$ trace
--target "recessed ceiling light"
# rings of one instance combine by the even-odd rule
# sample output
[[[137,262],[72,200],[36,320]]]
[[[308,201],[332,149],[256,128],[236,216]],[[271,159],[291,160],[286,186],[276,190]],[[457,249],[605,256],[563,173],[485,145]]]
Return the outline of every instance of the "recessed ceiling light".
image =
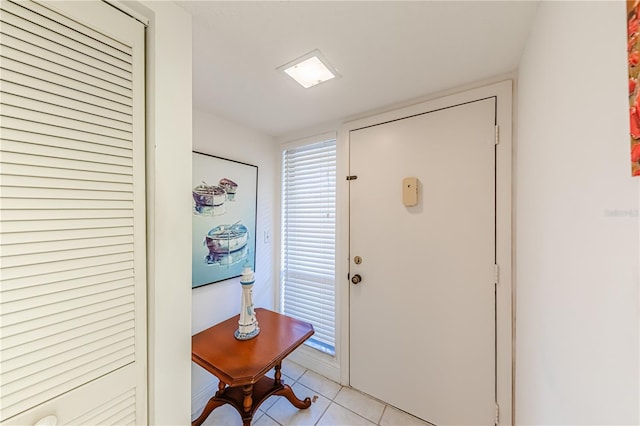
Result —
[[[315,50],[305,55],[277,68],[278,71],[282,71],[288,75],[305,88],[311,87],[323,82],[330,80],[339,76],[336,70],[329,63],[319,50]]]

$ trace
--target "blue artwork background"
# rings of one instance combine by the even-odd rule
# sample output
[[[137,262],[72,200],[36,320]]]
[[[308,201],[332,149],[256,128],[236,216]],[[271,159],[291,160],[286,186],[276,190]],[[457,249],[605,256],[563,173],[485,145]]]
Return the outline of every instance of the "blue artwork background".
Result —
[[[192,288],[214,283],[239,276],[244,266],[248,265],[255,269],[256,220],[258,167],[196,152],[192,153],[192,189],[204,183],[208,185],[217,185],[221,179],[226,178],[233,181],[238,185],[233,201],[226,200],[218,211],[199,215],[195,208],[195,200],[191,197],[192,225]],[[239,222],[248,229],[247,256],[240,261],[228,265],[224,262],[211,264],[207,263],[206,256],[210,253],[205,241],[206,234],[215,227],[223,225],[232,225]]]

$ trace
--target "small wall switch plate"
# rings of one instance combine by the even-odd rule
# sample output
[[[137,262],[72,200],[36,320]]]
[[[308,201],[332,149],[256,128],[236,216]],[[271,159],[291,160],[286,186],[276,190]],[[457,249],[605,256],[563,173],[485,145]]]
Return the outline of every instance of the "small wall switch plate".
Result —
[[[418,179],[415,177],[408,177],[403,179],[402,186],[403,184],[402,195],[403,203],[406,207],[410,207],[414,206],[418,204]]]

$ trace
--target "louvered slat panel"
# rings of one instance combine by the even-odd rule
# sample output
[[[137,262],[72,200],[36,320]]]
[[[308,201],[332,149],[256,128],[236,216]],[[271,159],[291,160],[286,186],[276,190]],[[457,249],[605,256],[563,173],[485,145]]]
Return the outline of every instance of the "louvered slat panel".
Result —
[[[36,134],[18,130],[4,128],[2,131],[2,139],[9,142],[39,145],[31,148],[28,153],[34,153],[33,150],[41,148],[38,146],[63,148],[71,150],[117,157],[128,158],[131,156],[131,141],[124,140],[115,147],[113,143],[108,145],[82,140],[71,139],[42,134]],[[118,139],[112,139],[110,140],[117,143]],[[3,169],[3,173],[12,174],[7,172]]]
[[[102,127],[109,129],[114,129],[122,131],[128,134],[132,133],[132,125],[122,121],[104,117],[100,114],[86,112],[86,108],[81,110],[64,106],[61,106],[40,100],[26,97],[22,94],[16,95],[8,93],[4,93],[1,102],[6,105],[29,111],[33,111],[41,113],[45,112],[55,117],[65,117],[75,121],[83,122],[89,125],[99,126],[94,129]],[[81,108],[87,104],[74,106]],[[51,99],[49,100],[60,101],[57,99]],[[70,103],[64,101],[61,103]],[[59,125],[62,123],[55,123]],[[26,116],[26,114],[21,115]]]
[[[135,411],[135,395],[132,394],[120,402],[107,406],[109,408],[99,413],[93,413],[94,415],[86,420],[86,423],[71,423],[74,424],[85,424],[108,425],[122,425],[135,424],[136,420]]]
[[[33,243],[56,241],[63,241],[86,238],[98,238],[106,236],[116,236],[129,235],[133,234],[133,227],[110,227],[108,228],[80,229],[74,230],[51,231],[13,234],[1,234],[2,241],[2,245]]]
[[[85,275],[80,275],[75,278],[70,278],[60,281],[53,281],[49,280],[45,282],[26,284],[12,288],[3,288],[3,302],[9,303],[26,299],[34,298],[56,293],[60,294],[66,291],[74,290],[78,290],[78,296],[92,291],[89,287],[106,282],[127,280],[133,278],[133,272],[129,269],[120,270],[114,269],[113,272],[100,272],[92,271],[93,275],[86,275],[88,272],[82,271]]]
[[[33,373],[40,373],[46,376],[46,369],[68,362],[78,357],[87,355],[86,347],[91,345],[96,349],[110,346],[104,340],[108,339],[113,343],[127,340],[129,346],[133,337],[134,323],[132,318],[128,320],[123,316],[123,318],[110,318],[99,324],[87,324],[93,327],[84,327],[85,334],[65,337],[65,340],[57,339],[55,344],[47,345],[37,340],[25,343],[25,347],[33,347],[35,350],[25,353],[21,353],[16,357],[11,357],[19,352],[10,348],[3,352],[3,386],[11,384],[16,388],[5,388],[6,391],[14,391],[20,388],[19,381],[28,369]],[[37,368],[39,364],[46,368]],[[98,330],[98,326],[104,327]],[[69,334],[68,332],[61,335]]]
[[[41,263],[22,267],[4,268],[0,271],[4,280],[9,280],[18,278],[29,277],[40,275],[46,275],[70,270],[90,267],[96,265],[103,265],[133,260],[133,255],[130,253],[123,253],[121,254],[107,255],[95,258],[82,258],[69,261],[62,261],[50,263]]]
[[[47,356],[38,356],[38,351],[31,352],[23,359],[18,358],[6,359],[4,363],[3,379],[6,392],[18,391],[21,386],[20,381],[27,373],[33,381],[45,380],[49,374],[47,370],[56,369],[60,371],[68,371],[73,368],[75,361],[79,358],[98,358],[102,355],[132,347],[134,334],[134,324],[132,320],[128,322],[122,322],[103,330],[68,340],[61,344],[47,347]],[[15,385],[15,388],[10,387]]]
[[[136,254],[144,235],[144,211],[139,209],[144,196],[141,165],[143,161],[140,116],[133,117],[134,110],[141,113],[140,102],[132,100],[142,81],[136,77],[143,69],[138,61],[141,32],[120,41],[53,10],[57,7],[66,8],[65,4],[3,1],[0,5],[0,221],[0,292],[0,363],[0,422],[18,418],[37,405],[62,398],[78,387],[101,381],[136,362],[136,347],[140,348],[138,328],[144,317],[136,313],[144,285],[144,265]],[[117,419],[135,422],[136,394],[129,381],[121,394],[108,390],[110,401],[98,417],[88,412],[88,424]],[[124,24],[114,16],[112,23]]]
[[[12,82],[0,80],[0,90],[3,94],[3,97],[11,95],[19,96],[24,98],[38,100],[45,104],[50,105],[59,106],[70,110],[81,111],[85,113],[127,124],[132,124],[131,116],[111,109],[102,107],[92,104],[51,93],[47,93],[36,89],[16,84]]]
[[[124,335],[126,331],[132,329],[134,324],[130,318],[131,313],[127,312],[116,317],[110,316],[98,323],[84,323],[80,326],[70,327],[72,324],[65,324],[67,329],[58,334],[59,338],[53,338],[49,336],[40,339],[37,333],[31,333],[28,337],[35,340],[25,340],[21,342],[14,337],[3,339],[3,343],[7,348],[2,350],[3,362],[3,377],[8,378],[2,385],[10,383],[8,374],[14,370],[28,364],[22,360],[36,359],[41,360],[67,351],[71,351],[70,357],[75,357],[72,348],[79,347],[112,335]]]
[[[50,50],[59,51],[61,46],[67,47],[69,50],[81,53],[85,57],[94,59],[102,63],[128,71],[132,71],[131,55],[116,49],[112,49],[101,43],[97,43],[89,37],[84,36],[80,33],[71,29],[61,30],[64,34],[54,31],[63,27],[52,19],[39,19],[39,23],[18,16],[3,8],[0,12],[0,20],[3,24],[1,29],[9,34],[17,32],[23,35],[21,39],[28,42],[46,47],[53,45]],[[31,17],[39,17],[32,13]],[[95,49],[96,45],[103,49]],[[82,42],[75,40],[82,38]],[[14,12],[19,9],[14,8]]]
[[[4,35],[4,43],[0,49],[0,55],[12,59],[20,61],[20,58],[28,52],[32,53],[37,52],[36,57],[48,62],[62,67],[69,68],[69,65],[73,64],[75,70],[118,86],[131,89],[129,78],[124,78],[119,75],[129,75],[128,71],[117,70],[115,74],[77,61],[73,61],[66,57],[55,52],[50,51],[10,36]]]
[[[131,389],[123,393],[106,402],[98,409],[84,414],[70,421],[69,424],[74,425],[84,425],[88,424],[105,425],[124,425],[130,422],[135,424],[135,389]]]
[[[126,416],[122,417],[115,417],[112,422],[113,423],[110,424],[115,425],[134,426],[136,423],[136,419],[134,414],[127,414]]]
[[[98,257],[115,254],[124,254],[133,252],[133,244],[123,244],[121,245],[113,245],[107,246],[65,250],[58,249],[58,250],[49,252],[32,254],[25,254],[18,256],[7,256],[3,258],[3,268],[9,268],[32,265],[37,263],[52,262],[58,262],[76,259],[86,257]]]
[[[16,117],[3,116],[3,127],[14,130],[25,132],[31,132],[35,134],[51,136],[61,138],[88,142],[97,144],[110,145],[127,148],[130,147],[130,139],[122,139],[95,133],[90,133],[68,128],[15,118]],[[4,162],[12,162],[7,160],[3,158]]]
[[[74,91],[78,91],[109,100],[113,102],[128,106],[132,106],[132,98],[109,90],[104,89],[99,86],[86,83],[83,81],[73,79],[64,75],[54,73],[48,70],[31,66],[8,58],[2,57],[2,69],[14,72],[19,74],[31,76],[33,78],[55,84],[64,87],[72,87]]]
[[[105,182],[55,178],[17,176],[9,175],[2,173],[0,177],[3,186],[18,187],[69,189],[85,190],[88,186],[94,190],[101,191],[126,192],[131,193],[133,190],[133,185],[129,183]]]
[[[81,81],[89,85],[102,88],[102,89],[127,97],[131,97],[131,89],[130,82],[105,72],[95,72],[91,74],[99,74],[100,78],[85,72],[93,69],[88,66],[77,62],[73,63],[69,61],[51,61],[47,59],[29,54],[8,46],[3,46],[0,50],[0,56],[9,60],[29,66],[36,69],[45,70],[57,75],[65,76],[72,79]],[[13,69],[9,63],[8,68]],[[63,65],[57,62],[63,62]],[[118,83],[112,81],[114,80],[118,81]]]
[[[55,188],[45,188],[41,189],[35,188],[26,188],[3,186],[1,190],[5,196],[13,198],[48,198],[73,199],[83,199],[122,200],[132,200],[132,194],[125,192],[81,190],[70,190]],[[119,227],[124,225],[115,225]],[[6,231],[9,232],[17,232],[15,231]]]
[[[71,329],[78,326],[78,320],[82,323],[90,323],[95,317],[98,322],[117,315],[124,315],[128,312],[133,310],[133,297],[128,295],[123,297],[101,301],[90,306],[83,306],[71,310],[59,312],[47,317],[35,318],[28,321],[18,322],[14,324],[3,325],[6,329],[6,335],[2,339],[8,339],[17,336],[16,339],[20,339],[24,337],[24,341],[30,341],[34,336],[49,335],[55,335]]]
[[[72,117],[73,114],[67,114],[69,118],[62,116],[51,114],[17,107],[2,103],[0,106],[0,114],[5,117],[10,117],[15,119],[38,123],[83,132],[104,136],[117,139],[131,140],[131,132],[80,121]]]
[[[100,377],[134,361],[134,357],[132,353],[123,356],[119,352],[108,354],[102,357],[80,365],[70,372],[52,374],[50,379],[38,382],[32,382],[27,378],[28,387],[21,391],[11,394],[3,392],[3,399],[4,409],[10,412],[20,412],[21,406],[31,400],[37,400],[46,401],[61,394],[61,389],[73,389],[81,385],[89,382],[95,378]],[[32,387],[40,391],[35,394],[31,391]]]
[[[62,210],[69,209],[83,210],[88,209],[130,209],[133,201],[121,200],[76,200],[54,199],[39,199],[17,198],[5,198],[0,203],[3,210],[15,209],[36,210],[42,209],[47,210],[58,209]],[[8,244],[11,242],[7,239],[2,241]],[[16,236],[12,235],[4,238],[13,238]]]
[[[109,100],[71,87],[61,86],[57,84],[36,78],[32,76],[18,73],[7,69],[2,69],[0,73],[0,85],[12,87],[18,86],[25,89],[31,89],[39,91],[47,95],[52,95],[66,97],[78,102],[82,102],[94,107],[113,110],[122,114],[131,114],[132,106]]]
[[[132,288],[121,287],[106,291],[100,294],[91,294],[86,296],[74,298],[65,301],[53,303],[45,306],[37,306],[26,311],[20,310],[13,312],[3,313],[3,323],[6,322],[6,326],[35,319],[71,310],[90,304],[96,303],[108,299],[114,299],[132,294]]]
[[[2,172],[7,175],[22,176],[65,178],[79,180],[106,182],[133,183],[131,175],[118,175],[111,173],[105,173],[89,171],[81,171],[65,169],[57,169],[48,167],[17,164],[4,163],[0,161],[2,168]]]
[[[42,356],[42,352],[30,352],[22,359],[9,359],[5,361],[6,367],[4,375],[6,385],[19,382],[23,375],[30,374],[40,374],[40,377],[33,377],[34,381],[47,375],[45,370],[56,367],[62,369],[73,363],[75,358],[91,356],[92,352],[108,349],[112,351],[116,349],[122,350],[131,346],[133,342],[134,332],[133,322],[128,322],[112,328],[106,333],[96,333],[67,341],[62,345],[47,348],[48,356]]]
[[[90,169],[92,165],[87,163],[97,163],[122,166],[130,166],[132,162],[131,157],[131,149],[115,147],[89,141],[78,140],[42,135],[35,135],[30,138],[22,137],[25,132],[10,130],[2,133],[3,138],[3,150],[8,153],[24,155],[17,158],[11,157],[2,159],[3,163],[30,164],[28,155],[40,157],[49,157],[64,160],[79,160],[83,162],[77,166],[85,165],[80,170]],[[118,169],[111,169],[110,173],[118,173]],[[130,174],[132,170],[123,170],[124,173]],[[48,167],[56,167],[55,163]]]
[[[63,15],[52,11],[52,10],[36,2],[29,2],[23,1],[16,4],[8,5],[6,10],[13,11],[13,6],[19,6],[43,17],[48,18],[53,26],[61,25],[73,31],[67,32],[68,36],[77,40],[87,39],[98,41],[105,46],[94,45],[98,50],[103,49],[107,46],[112,49],[119,50],[126,53],[131,57],[131,46],[106,35],[94,29],[84,25],[78,25],[78,22]],[[18,13],[22,16],[28,16],[23,13]]]
[[[32,232],[74,229],[89,229],[101,227],[104,228],[121,227],[132,226],[133,220],[126,218],[117,218],[113,219],[86,219],[64,220],[27,221],[15,221],[3,223],[2,233]],[[13,188],[2,188],[6,191]]]
[[[70,219],[84,219],[107,218],[129,218],[133,217],[132,212],[127,209],[114,209],[92,210],[88,209],[84,210],[53,210],[49,209],[33,210],[28,209],[26,210],[4,210],[1,215],[3,221],[33,220]],[[2,251],[7,255],[11,255],[7,250]]]
[[[107,75],[111,75],[117,81],[128,80],[131,76],[131,72],[105,64],[93,58],[87,57],[78,52],[68,49],[63,46],[57,46],[41,39],[42,45],[23,40],[28,33],[21,32],[16,28],[5,25],[0,22],[0,35],[3,39],[3,45],[13,49],[34,54],[34,56],[65,66],[79,68],[100,70],[100,72],[91,72],[95,77],[109,79]],[[38,87],[36,78],[25,79],[15,74],[8,76],[3,73],[2,80],[12,81],[30,87]]]
[[[109,363],[119,360],[126,359],[130,362],[133,360],[133,346],[126,341],[124,347],[109,347],[98,350],[91,353],[86,356],[78,356],[74,365],[64,364],[54,366],[50,370],[48,375],[46,371],[27,376],[27,378],[22,380],[30,386],[38,386],[55,392],[55,387],[80,378],[95,369],[96,362]],[[30,397],[29,391],[19,387],[20,382],[14,382],[10,383],[2,383],[5,390],[3,397],[8,405],[22,400],[26,397]]]

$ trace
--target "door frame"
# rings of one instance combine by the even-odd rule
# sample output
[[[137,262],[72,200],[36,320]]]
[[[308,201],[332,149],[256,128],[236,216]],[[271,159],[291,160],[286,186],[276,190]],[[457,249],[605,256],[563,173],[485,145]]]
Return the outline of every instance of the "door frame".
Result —
[[[349,175],[349,144],[351,131],[362,128],[404,118],[490,97],[496,97],[496,124],[499,130],[499,142],[496,146],[496,260],[498,267],[498,282],[496,286],[496,401],[499,407],[499,425],[514,424],[513,392],[514,388],[514,334],[515,321],[512,265],[512,79],[501,82],[426,101],[420,103],[348,122],[342,125],[337,144],[338,163],[337,168],[337,202],[338,208],[336,226],[337,237],[336,246],[336,327],[340,332],[337,337],[340,349],[337,354],[340,364],[340,380],[343,385],[349,385],[350,369],[350,322],[349,318],[350,300],[350,283],[348,278],[349,264],[349,191],[348,182],[345,177]]]

